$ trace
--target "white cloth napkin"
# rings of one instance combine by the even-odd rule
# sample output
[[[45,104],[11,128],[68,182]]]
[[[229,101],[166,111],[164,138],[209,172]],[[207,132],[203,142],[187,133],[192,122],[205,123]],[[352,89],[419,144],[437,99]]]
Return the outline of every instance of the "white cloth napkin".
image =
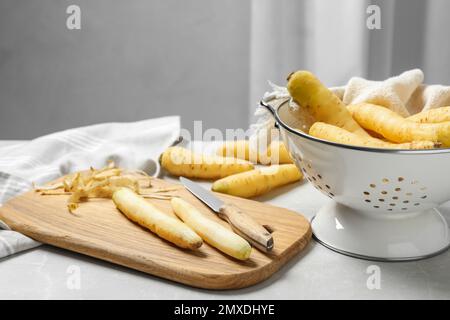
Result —
[[[107,164],[108,160],[114,160],[117,165],[126,168],[140,169],[154,175],[159,173],[158,157],[165,149],[178,139],[180,132],[180,124],[179,117],[174,116],[129,123],[107,123],[72,129],[48,135],[17,145],[0,148],[0,205],[12,197],[31,189],[33,183],[42,184],[72,172],[87,169],[91,166],[96,167],[101,167]],[[5,223],[0,222],[0,258],[24,250],[37,246],[39,243],[19,233],[9,230]]]
[[[423,85],[424,75],[422,71],[418,69],[413,69],[396,76],[383,81],[372,81],[357,77],[352,78],[345,87],[339,87],[330,89],[347,105],[365,102],[380,105],[388,108],[405,117],[428,109],[441,107],[450,106],[450,86],[434,85]]]

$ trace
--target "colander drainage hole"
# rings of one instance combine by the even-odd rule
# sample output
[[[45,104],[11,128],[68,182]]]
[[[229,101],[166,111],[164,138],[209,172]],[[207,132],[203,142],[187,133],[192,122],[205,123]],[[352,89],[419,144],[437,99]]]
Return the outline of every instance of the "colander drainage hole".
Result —
[[[364,191],[363,194],[366,195],[370,195],[370,193],[366,191]]]

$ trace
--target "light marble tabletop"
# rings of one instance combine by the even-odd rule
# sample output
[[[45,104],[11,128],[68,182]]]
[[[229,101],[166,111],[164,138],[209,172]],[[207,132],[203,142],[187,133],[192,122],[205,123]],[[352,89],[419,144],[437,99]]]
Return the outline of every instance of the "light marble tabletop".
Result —
[[[0,299],[450,299],[450,251],[429,259],[413,262],[382,263],[361,260],[336,253],[313,241],[305,250],[269,279],[257,285],[245,289],[226,291],[213,291],[193,288],[92,258],[46,245],[21,253],[0,260]],[[319,208],[330,200],[312,187],[309,183],[303,182],[282,188],[258,200],[300,212],[310,220]],[[379,267],[381,280],[379,289],[367,284],[370,279],[373,265]],[[440,210],[450,221],[450,203]]]

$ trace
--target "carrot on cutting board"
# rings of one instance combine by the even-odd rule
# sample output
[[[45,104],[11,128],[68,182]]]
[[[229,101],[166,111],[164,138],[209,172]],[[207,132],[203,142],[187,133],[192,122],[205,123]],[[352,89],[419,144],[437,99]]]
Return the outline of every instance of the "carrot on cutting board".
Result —
[[[112,199],[116,206],[127,218],[152,231],[162,238],[182,248],[191,249],[198,249],[203,243],[201,237],[185,224],[179,220],[164,213],[159,210],[141,196],[137,194],[129,188],[121,188],[114,192],[112,196]]]
[[[232,231],[220,224],[208,218],[196,209],[196,208],[186,201],[179,198],[172,198],[171,203],[173,209],[176,215],[197,233],[202,237],[205,242],[225,253],[237,259],[242,260],[248,259],[251,253],[252,249],[249,243],[244,239]]]
[[[249,161],[255,163],[261,163],[266,164],[269,162],[272,164],[289,164],[293,162],[283,142],[279,141],[272,141],[269,146],[265,149],[265,153],[258,149],[258,145],[252,146],[250,144],[251,142],[247,140],[237,140],[235,141],[226,141],[217,151],[217,156],[232,157]]]
[[[163,168],[173,175],[192,178],[211,179],[217,179],[241,172],[252,170],[254,167],[252,163],[244,160],[227,157],[222,157],[213,155],[197,154],[187,149],[180,147],[171,147],[164,151],[164,152],[160,158],[160,162]]]
[[[294,101],[298,104],[300,108],[304,108],[319,122],[324,122],[344,129],[350,132],[363,136],[369,136],[369,134],[354,120],[343,102],[332,92],[317,79],[311,72],[305,71],[298,71],[288,75],[288,81],[287,88]],[[295,114],[295,110],[293,110],[292,114]]]
[[[407,120],[408,120],[419,123],[438,123],[450,121],[450,106],[446,106],[448,107],[442,107],[428,110],[418,113],[407,118]]]
[[[274,165],[266,167],[262,167],[254,170],[234,175],[215,181],[212,186],[212,191],[228,194],[245,198],[249,198],[266,193],[277,187],[298,181],[302,178],[302,174],[294,164],[285,164],[281,165]]]
[[[360,104],[350,105],[347,108],[350,112],[355,120],[364,128],[377,132],[387,139],[391,141],[399,143],[415,141],[429,141],[441,143],[444,147],[450,147],[450,122],[434,123],[417,123],[408,120],[387,108],[380,106],[367,103]]]
[[[316,122],[311,127],[309,133],[312,136],[325,140],[342,144],[360,146],[377,148],[396,149],[432,149],[436,147],[436,143],[429,141],[417,141],[397,144],[384,141],[379,139],[363,137],[359,135],[350,132],[344,129],[335,126],[320,122]]]

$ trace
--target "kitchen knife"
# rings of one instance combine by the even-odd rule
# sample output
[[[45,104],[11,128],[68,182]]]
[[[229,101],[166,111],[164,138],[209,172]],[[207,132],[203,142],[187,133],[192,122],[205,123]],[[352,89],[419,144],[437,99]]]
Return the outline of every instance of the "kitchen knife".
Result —
[[[236,206],[232,204],[226,203],[219,199],[214,194],[200,186],[200,185],[184,177],[180,177],[180,182],[194,195],[222,218],[229,223],[235,232],[244,238],[257,248],[265,252],[268,252],[272,250],[274,244],[272,235],[266,228],[258,223],[252,218],[241,210]]]

